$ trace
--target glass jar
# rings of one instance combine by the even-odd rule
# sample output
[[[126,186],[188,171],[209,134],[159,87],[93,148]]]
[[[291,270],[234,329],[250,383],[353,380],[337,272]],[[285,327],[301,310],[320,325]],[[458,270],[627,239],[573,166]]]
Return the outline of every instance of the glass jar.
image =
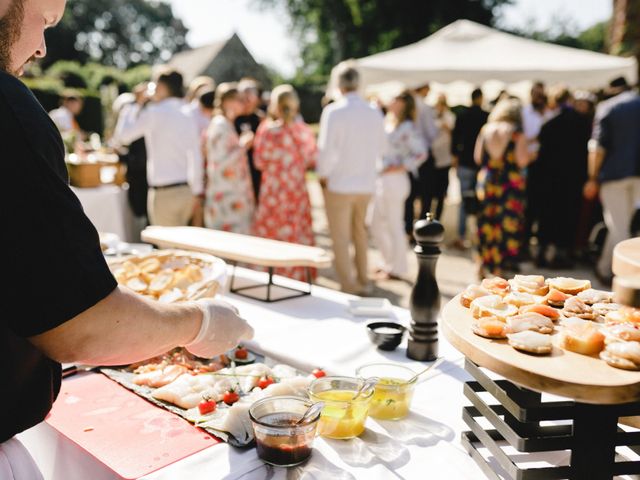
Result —
[[[347,439],[359,436],[364,430],[370,402],[373,395],[373,388],[361,394],[357,399],[353,400],[354,396],[364,383],[362,379],[350,377],[322,377],[313,381],[309,388],[309,395],[313,402],[324,401],[325,405],[321,413],[318,429],[318,433],[324,437],[336,439]]]
[[[249,410],[249,414],[254,430],[258,457],[266,463],[277,466],[287,467],[297,465],[305,461],[310,457],[320,414],[299,426],[295,424],[312,404],[306,399],[298,397],[284,396],[275,396],[262,399],[254,403]]]
[[[398,420],[407,416],[409,412],[417,379],[410,380],[415,376],[415,372],[409,368],[401,365],[386,363],[374,363],[359,367],[356,371],[357,377],[366,378],[374,376],[379,377],[380,381],[376,384],[369,411],[369,415],[374,418],[384,420]]]

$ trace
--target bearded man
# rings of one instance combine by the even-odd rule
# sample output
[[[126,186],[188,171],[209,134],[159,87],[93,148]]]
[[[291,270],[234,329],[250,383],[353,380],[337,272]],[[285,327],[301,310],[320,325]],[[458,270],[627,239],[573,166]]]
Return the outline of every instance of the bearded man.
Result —
[[[3,146],[4,178],[8,180],[0,191],[0,222],[3,232],[0,248],[6,252],[3,273],[7,282],[0,295],[0,350],[3,354],[3,394],[0,398],[0,479],[31,480],[42,478],[32,457],[14,436],[44,420],[59,392],[61,384],[61,362],[94,365],[119,365],[147,359],[181,345],[195,355],[209,358],[232,348],[241,340],[251,338],[254,331],[230,304],[214,300],[169,305],[147,300],[116,283],[102,255],[96,230],[85,215],[77,198],[69,188],[62,140],[56,127],[32,94],[18,78],[28,63],[47,54],[43,31],[58,24],[64,12],[65,0],[0,0],[0,11],[5,11],[0,23],[0,141]]]

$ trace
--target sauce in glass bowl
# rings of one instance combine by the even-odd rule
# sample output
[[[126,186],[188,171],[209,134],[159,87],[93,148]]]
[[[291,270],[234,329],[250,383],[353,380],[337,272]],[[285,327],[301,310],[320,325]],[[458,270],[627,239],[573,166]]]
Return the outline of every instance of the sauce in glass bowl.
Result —
[[[363,379],[372,376],[376,376],[380,377],[380,381],[376,384],[375,389],[369,410],[369,415],[373,418],[381,420],[398,420],[406,417],[409,413],[415,385],[417,380],[410,381],[416,372],[405,366],[388,363],[377,363],[363,366],[357,369],[356,374]]]
[[[308,400],[298,397],[276,396],[262,399],[253,404],[250,408],[249,413],[254,430],[256,441],[256,448],[258,455],[264,462],[272,465],[285,467],[297,465],[305,461],[310,457],[320,415],[302,424],[297,424],[311,404]]]
[[[364,381],[359,379],[348,377],[323,377],[314,381],[309,388],[310,396],[313,401],[322,401],[326,404],[322,410],[318,429],[318,433],[324,437],[336,439],[347,439],[356,437],[363,433],[371,399],[373,394],[373,389],[360,395],[357,400],[352,399]]]

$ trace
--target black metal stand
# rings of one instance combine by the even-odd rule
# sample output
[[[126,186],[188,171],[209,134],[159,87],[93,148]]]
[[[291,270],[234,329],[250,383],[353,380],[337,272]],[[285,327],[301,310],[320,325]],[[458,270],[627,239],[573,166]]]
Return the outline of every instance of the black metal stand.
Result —
[[[586,480],[608,480],[617,475],[640,474],[640,461],[630,461],[616,453],[616,447],[627,446],[633,449],[640,444],[640,431],[625,432],[618,425],[619,417],[640,415],[640,402],[616,405],[596,405],[567,401],[541,402],[541,394],[518,386],[506,380],[492,380],[473,362],[466,360],[465,368],[476,381],[465,382],[464,393],[473,405],[463,408],[463,419],[470,429],[462,434],[462,444],[489,479],[500,479],[478,449],[485,447],[512,480],[536,480],[559,479]],[[502,448],[506,443],[520,452],[548,452],[570,450],[571,455],[570,465],[538,468],[521,468]],[[487,391],[497,400],[498,404],[489,404],[480,396]],[[478,422],[478,418],[485,418],[494,427],[488,430]],[[540,425],[544,421],[566,421],[559,425]]]
[[[268,267],[268,282],[265,284],[255,284],[239,287],[234,287],[237,262],[233,262],[233,270],[230,285],[230,292],[248,298],[270,303],[311,295],[312,286],[311,271],[310,267],[305,267],[305,273],[307,278],[308,290],[301,290],[290,287],[277,284],[273,281],[274,267]],[[272,287],[296,293],[290,295],[280,296],[276,298],[272,298]],[[245,292],[253,290],[266,288],[266,296],[253,295]]]

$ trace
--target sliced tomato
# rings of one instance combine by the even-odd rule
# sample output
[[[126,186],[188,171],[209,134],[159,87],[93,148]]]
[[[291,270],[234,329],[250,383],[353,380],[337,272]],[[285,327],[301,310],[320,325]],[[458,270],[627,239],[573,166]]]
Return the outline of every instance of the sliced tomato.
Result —
[[[231,405],[235,403],[239,400],[239,396],[237,392],[233,389],[230,389],[223,394],[223,400],[227,405]]]
[[[264,389],[275,382],[275,380],[270,376],[262,376],[258,381],[257,385],[260,389]]]
[[[248,355],[248,351],[245,347],[238,346],[234,353],[235,357],[236,358],[242,360],[247,359]]]
[[[198,408],[201,415],[205,415],[211,413],[215,411],[217,407],[217,405],[215,401],[210,399],[206,399],[204,400],[198,404]]]
[[[316,378],[320,378],[326,376],[326,372],[324,372],[324,370],[317,368],[312,371],[312,375],[316,377]]]

